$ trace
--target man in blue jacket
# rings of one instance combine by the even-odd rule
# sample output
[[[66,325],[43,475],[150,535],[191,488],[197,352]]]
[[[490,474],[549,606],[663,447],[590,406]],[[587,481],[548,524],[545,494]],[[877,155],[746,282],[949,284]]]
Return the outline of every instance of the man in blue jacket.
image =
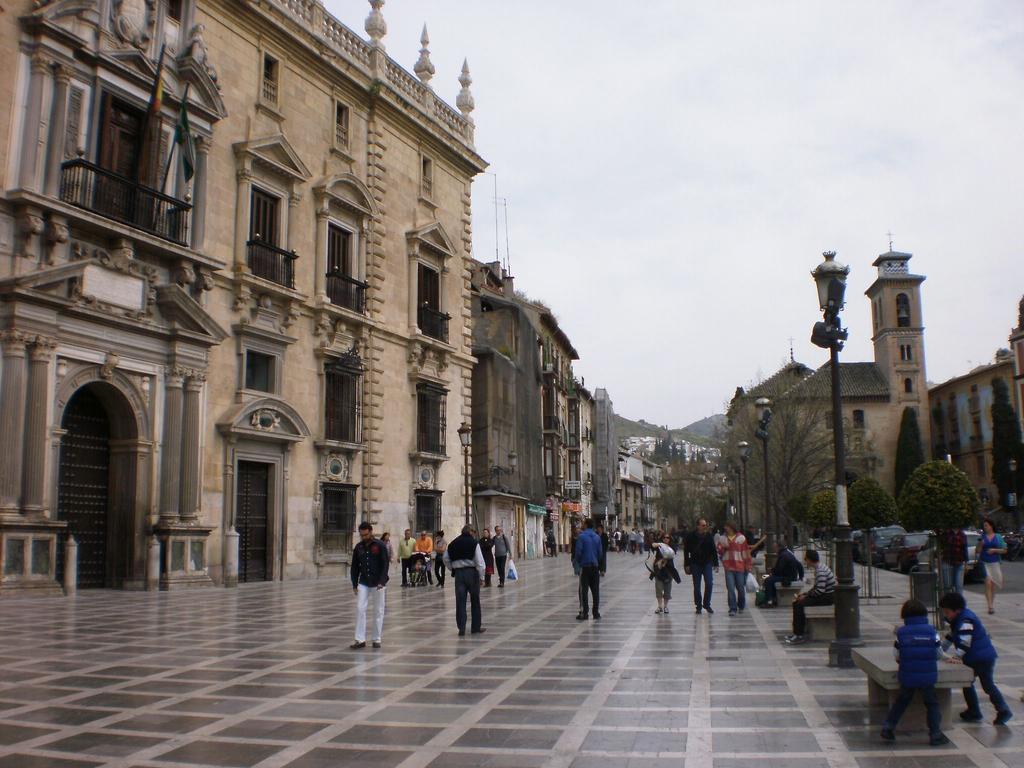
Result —
[[[883,724],[881,738],[887,741],[895,741],[894,729],[917,691],[920,690],[926,708],[930,742],[933,747],[950,743],[941,730],[942,714],[935,691],[937,680],[937,661],[942,655],[938,633],[930,626],[926,605],[912,598],[902,605],[901,616],[905,624],[897,628],[894,653],[898,662],[898,676],[900,691]]]
[[[994,671],[997,653],[985,628],[979,618],[967,608],[964,597],[960,593],[952,592],[941,597],[939,605],[945,619],[950,625],[951,630],[943,644],[944,649],[953,648],[956,655],[948,660],[954,663],[962,663],[972,668],[982,687],[996,710],[995,725],[1005,725],[1012,717],[1012,713],[994,681]],[[983,719],[976,690],[972,681],[971,685],[962,689],[968,709],[960,713],[960,718],[969,722],[976,722]]]
[[[599,610],[599,595],[600,575],[599,568],[602,558],[602,543],[600,537],[594,532],[592,520],[588,518],[584,522],[584,529],[577,539],[575,547],[575,559],[580,569],[579,585],[580,611],[576,618],[581,621],[589,619],[588,591],[593,595],[593,618],[598,621],[601,617]]]
[[[801,582],[804,577],[804,570],[802,565],[785,542],[779,542],[776,561],[769,576],[764,581],[764,586],[766,601],[766,607],[776,607],[778,603],[778,595],[777,584],[787,586],[793,582]]]

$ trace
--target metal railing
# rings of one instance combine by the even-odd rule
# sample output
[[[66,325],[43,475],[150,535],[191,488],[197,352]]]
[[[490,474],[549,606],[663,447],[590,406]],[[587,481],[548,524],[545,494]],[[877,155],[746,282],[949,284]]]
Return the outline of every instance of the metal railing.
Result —
[[[297,258],[296,252],[285,250],[260,240],[249,240],[247,244],[247,265],[253,275],[279,284],[289,288],[294,288],[294,262]]]
[[[332,304],[343,307],[362,314],[365,308],[365,295],[368,284],[352,277],[338,273],[328,273],[326,279],[327,294]]]
[[[80,158],[67,161],[61,167],[60,200],[142,230],[166,240],[183,245],[188,244],[191,209],[190,204],[133,181],[114,172]]]
[[[418,325],[423,334],[427,336],[447,343],[449,335],[449,326],[450,316],[446,314],[427,306],[420,306],[418,312]]]

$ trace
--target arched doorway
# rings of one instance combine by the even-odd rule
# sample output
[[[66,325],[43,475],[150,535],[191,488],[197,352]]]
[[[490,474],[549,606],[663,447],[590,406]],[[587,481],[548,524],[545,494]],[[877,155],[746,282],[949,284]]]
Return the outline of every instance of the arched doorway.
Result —
[[[68,401],[61,420],[62,435],[58,462],[57,519],[67,522],[67,533],[75,538],[78,545],[77,583],[79,588],[96,588],[120,586],[131,572],[131,559],[134,542],[132,497],[135,483],[134,453],[125,450],[124,443],[135,437],[136,429],[126,401],[116,388],[106,383],[98,382],[81,387]],[[57,579],[62,579],[65,566],[62,547],[58,547]]]

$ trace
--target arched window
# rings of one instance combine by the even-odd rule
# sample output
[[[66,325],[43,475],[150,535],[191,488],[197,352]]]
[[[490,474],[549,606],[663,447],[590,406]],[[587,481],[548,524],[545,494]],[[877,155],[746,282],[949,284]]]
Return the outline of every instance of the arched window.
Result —
[[[913,382],[911,378],[906,378],[904,381],[904,389],[906,393],[913,393]]]
[[[899,293],[896,298],[896,305],[897,323],[898,327],[909,327],[911,324],[911,315],[909,297],[903,293]]]

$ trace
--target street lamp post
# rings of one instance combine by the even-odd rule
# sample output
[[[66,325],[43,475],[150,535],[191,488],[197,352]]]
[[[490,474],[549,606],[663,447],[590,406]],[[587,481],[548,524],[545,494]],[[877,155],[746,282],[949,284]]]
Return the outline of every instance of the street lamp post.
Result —
[[[752,454],[752,446],[746,441],[740,441],[737,445],[741,462],[742,498],[741,521],[745,521],[748,526],[750,524],[749,509],[749,498],[748,475],[747,462]]]
[[[465,525],[470,525],[470,505],[471,501],[470,492],[470,450],[472,430],[470,426],[464,421],[457,431],[461,443],[463,448],[464,458],[464,484],[465,506]]]
[[[1011,505],[1014,523],[1014,528],[1015,532],[1020,532],[1021,528],[1020,511],[1020,504],[1018,495],[1017,476],[1018,462],[1015,458],[1011,458],[1007,464],[1011,474],[1013,492]]]
[[[766,397],[760,397],[755,404],[760,411],[758,427],[755,434],[762,442],[764,486],[763,513],[763,525],[767,532],[768,544],[766,555],[766,569],[770,571],[775,564],[778,521],[776,516],[773,523],[771,515],[768,450],[769,427],[772,416],[771,401]]]
[[[841,325],[839,314],[843,307],[846,283],[850,268],[835,261],[835,252],[830,251],[823,254],[824,260],[812,273],[817,287],[820,308],[825,319],[814,324],[811,342],[830,351],[830,362],[835,469],[836,521],[834,532],[836,555],[835,639],[829,646],[829,666],[853,667],[852,648],[860,644],[858,588],[854,582],[851,529],[848,517],[842,406],[840,383],[839,354],[848,335]]]

